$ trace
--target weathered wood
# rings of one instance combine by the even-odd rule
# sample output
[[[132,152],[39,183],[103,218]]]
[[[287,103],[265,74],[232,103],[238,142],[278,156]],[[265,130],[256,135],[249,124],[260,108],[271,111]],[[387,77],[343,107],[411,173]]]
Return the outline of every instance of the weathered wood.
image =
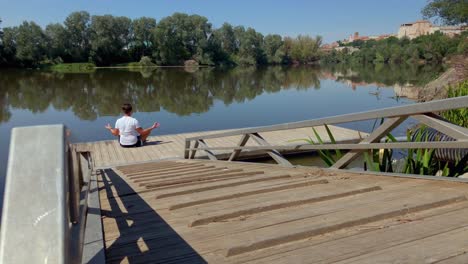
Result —
[[[445,148],[449,149],[464,148],[468,148],[468,140],[462,140],[458,141],[451,141],[429,142],[397,142],[379,143],[357,144],[331,144],[313,145],[309,144],[287,145],[254,146],[240,147],[235,146],[219,147],[198,148],[198,150],[229,150],[234,149],[255,151],[258,150],[269,150],[273,149],[278,150],[334,150],[338,149],[343,150],[358,150],[381,149],[433,149]]]
[[[272,202],[268,204],[261,206],[255,205],[245,209],[240,210],[238,209],[232,212],[220,214],[221,213],[215,213],[215,215],[210,215],[195,219],[188,224],[192,227],[207,224],[213,222],[221,221],[234,218],[241,216],[250,215],[254,213],[260,213],[272,211],[284,208],[308,204],[309,203],[314,203],[328,200],[341,198],[344,197],[363,193],[368,192],[381,190],[380,186],[374,186],[372,187],[365,188],[344,192],[323,196],[318,196],[314,194],[315,197],[308,197],[304,199],[300,199],[288,200],[280,202]]]
[[[210,135],[198,136],[187,138],[187,140],[193,140],[215,138],[232,136],[242,134],[260,133],[264,132],[273,131],[285,130],[297,128],[312,127],[336,124],[382,118],[388,118],[421,114],[432,112],[438,112],[453,109],[467,107],[468,103],[468,96],[464,96],[460,97],[440,100],[436,100],[429,102],[387,108],[365,112],[349,114],[317,119],[269,126],[240,129],[227,132],[215,133]]]
[[[456,230],[465,235],[460,227],[467,226],[468,212],[468,186],[464,183],[393,177],[380,177],[359,173],[311,168],[288,168],[267,164],[255,164],[201,160],[185,160],[179,161],[161,162],[161,168],[157,167],[158,162],[143,167],[141,171],[146,176],[150,167],[159,172],[161,180],[179,180],[164,176],[164,171],[170,173],[169,167],[184,170],[182,165],[202,164],[208,167],[226,167],[230,170],[243,169],[242,173],[263,172],[248,177],[226,178],[219,182],[200,181],[204,176],[191,174],[176,176],[190,181],[164,189],[149,189],[143,192],[133,188],[138,185],[138,166],[119,167],[118,174],[106,169],[108,175],[102,178],[100,193],[107,262],[174,262],[203,260],[209,263],[301,263],[310,261],[327,262],[349,261],[360,262],[367,259],[388,260],[382,256],[396,255],[395,259],[414,251],[406,250],[405,243],[412,249],[421,244],[431,248],[437,237],[454,238],[448,248],[440,244],[438,249],[415,255],[414,260],[427,259],[433,256],[438,260],[453,258],[464,259],[457,249],[465,247],[466,241],[451,231]],[[133,177],[127,177],[124,171],[129,171]]]
[[[191,142],[192,141],[186,140],[185,139],[185,144],[184,157],[185,159],[189,159],[189,153],[188,149],[190,148]]]
[[[79,218],[79,213],[80,191],[80,166],[78,154],[73,146],[69,146],[67,155],[68,153],[69,162],[68,160],[69,168],[69,178],[70,184],[68,184],[69,191],[70,207],[70,221],[73,223],[77,223]]]
[[[207,154],[210,160],[217,160],[217,159],[214,153],[213,153],[208,149],[204,151],[207,153]],[[202,146],[203,147],[208,148],[208,147],[204,140],[200,139],[201,140],[197,140],[198,144]]]
[[[194,159],[196,154],[197,148],[198,148],[200,143],[199,141],[195,141],[193,149],[192,148],[189,156],[188,159]]]
[[[86,151],[92,151],[92,156],[95,163],[95,167],[106,167],[124,165],[146,162],[150,160],[163,160],[177,158],[185,158],[185,149],[183,154],[180,149],[184,148],[186,137],[198,135],[208,135],[216,131],[208,131],[204,132],[190,133],[149,137],[149,141],[145,146],[138,148],[123,148],[118,144],[117,140],[106,141],[106,145],[99,142],[79,143],[73,144],[77,147]],[[281,131],[266,132],[261,135],[272,145],[288,145],[290,140],[309,137],[312,133],[309,128],[289,129],[286,134]],[[346,143],[355,142],[360,139],[357,131],[334,126],[329,126],[338,143]],[[231,137],[223,138],[217,141],[207,141],[210,147],[236,146],[239,143],[240,135]],[[269,157],[266,153],[245,150],[240,153],[238,159],[244,159],[248,157]],[[219,159],[228,159],[234,150],[233,148],[214,152]],[[202,151],[197,151],[195,158],[207,158],[207,155]],[[318,128],[318,133],[325,138],[326,132],[324,129]],[[255,142],[249,140],[245,147],[256,146]],[[302,152],[308,150],[296,150],[292,149],[285,151],[292,152]],[[195,142],[188,148],[189,156],[193,149]],[[202,146],[197,148],[201,150]],[[224,131],[232,131],[230,130],[221,130]]]
[[[421,115],[416,115],[412,117],[416,119],[422,123],[439,131],[455,139],[460,140],[464,140],[468,139],[468,129],[450,123],[442,119],[441,117],[434,114],[423,114]]]
[[[408,116],[401,117],[394,117],[387,120],[366,138],[358,144],[366,144],[373,143],[378,141],[385,136],[392,130],[404,121]],[[364,151],[362,150],[353,150],[347,153],[332,166],[332,168],[336,168],[340,169],[345,167],[355,159]]]
[[[290,184],[286,185],[276,186],[268,188],[263,188],[259,190],[247,191],[240,192],[227,195],[205,198],[200,200],[196,200],[188,202],[175,204],[169,207],[170,210],[174,210],[201,204],[213,202],[218,201],[233,199],[243,197],[279,191],[284,190],[288,190],[297,188],[307,186],[318,184],[325,184],[329,182],[325,180],[317,180],[315,181],[308,181]]]
[[[420,211],[466,200],[465,196],[446,195],[447,198],[434,199],[432,195],[424,194],[419,200],[411,201],[411,205],[407,205],[403,210],[400,204],[394,202],[388,204],[375,206],[368,208],[364,208],[355,211],[347,215],[340,215],[336,218],[327,218],[326,221],[317,227],[316,219],[308,219],[297,221],[292,225],[288,224],[288,228],[283,228],[281,233],[277,232],[278,227],[262,229],[255,234],[251,234],[252,240],[248,241],[244,240],[240,241],[233,239],[231,248],[227,249],[225,255],[230,256],[281,244],[295,241],[345,228],[352,227],[358,225],[362,225],[392,217],[396,217],[410,213]],[[366,214],[362,214],[365,210]]]
[[[273,149],[268,151],[267,150],[267,154],[273,158],[277,163],[283,166],[293,167],[292,166],[292,164],[280,154],[277,150]],[[250,137],[260,145],[263,146],[270,146],[270,144],[262,137],[257,133],[252,133],[254,134],[249,134]]]
[[[249,134],[243,134],[238,144],[238,147],[244,147],[248,140],[249,140],[250,136]],[[237,159],[239,155],[242,150],[243,149],[234,149],[229,159],[229,161],[232,161]]]

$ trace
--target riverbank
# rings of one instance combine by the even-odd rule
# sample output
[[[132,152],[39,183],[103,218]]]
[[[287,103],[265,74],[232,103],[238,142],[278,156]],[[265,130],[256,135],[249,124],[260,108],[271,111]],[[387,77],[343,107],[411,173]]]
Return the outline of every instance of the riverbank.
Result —
[[[453,86],[464,81],[468,79],[468,56],[455,56],[448,62],[449,68],[440,76],[423,87],[418,89],[421,91],[418,94],[417,100],[421,102],[447,98],[448,96],[448,87]]]

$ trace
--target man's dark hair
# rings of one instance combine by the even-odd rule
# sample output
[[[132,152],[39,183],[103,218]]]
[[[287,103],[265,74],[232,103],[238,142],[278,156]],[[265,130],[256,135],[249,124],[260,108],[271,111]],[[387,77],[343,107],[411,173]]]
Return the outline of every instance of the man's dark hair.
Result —
[[[122,109],[125,114],[130,114],[132,111],[132,105],[128,103],[126,103],[122,105]]]

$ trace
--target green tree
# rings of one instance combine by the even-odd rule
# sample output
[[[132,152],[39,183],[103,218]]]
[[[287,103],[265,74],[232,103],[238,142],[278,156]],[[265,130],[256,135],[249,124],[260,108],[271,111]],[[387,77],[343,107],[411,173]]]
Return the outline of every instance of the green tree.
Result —
[[[236,42],[236,38],[235,36],[233,26],[228,23],[224,23],[218,30],[216,30],[217,34],[218,34],[222,49],[227,53],[229,54],[233,54],[237,53],[238,49],[239,48],[237,43]]]
[[[142,17],[132,21],[131,29],[133,34],[133,40],[131,44],[131,49],[134,61],[135,60],[139,59],[144,56],[151,56],[152,50],[154,46],[153,41],[154,39],[152,35],[155,28],[157,24],[155,18]]]
[[[173,15],[162,19],[158,24],[154,32],[154,41],[157,45],[157,48],[155,56],[158,63],[165,65],[181,65],[185,60],[194,59],[203,64],[205,60],[209,60],[203,50],[209,46],[208,39],[212,32],[211,25],[206,18],[198,15],[190,15],[179,13],[174,13]]]
[[[264,41],[264,48],[268,64],[279,64],[283,62],[283,59],[285,54],[282,48],[283,44],[283,41],[281,36],[276,34],[274,35],[269,35],[265,36]]]
[[[67,31],[67,37],[68,41],[67,45],[69,52],[70,56],[74,62],[83,62],[88,61],[90,52],[90,14],[85,11],[71,13],[66,19],[64,23],[65,27]]]
[[[3,31],[1,27],[0,28],[0,66],[4,64],[5,62],[5,60],[3,48],[4,44],[3,46]],[[2,22],[2,21],[0,17],[0,26]]]
[[[16,41],[18,33],[18,27],[8,27],[3,29],[3,40],[2,38],[3,51],[4,65],[8,65],[11,66],[16,64],[16,57],[15,59],[16,51]]]
[[[427,19],[432,18],[437,18],[442,20],[442,23],[449,25],[465,24],[468,23],[468,0],[429,0],[428,3],[422,10],[423,17]]]
[[[68,48],[68,37],[66,29],[63,25],[58,23],[53,23],[55,24],[50,24],[46,26],[45,32],[47,39],[47,54],[50,59],[55,59],[59,60],[70,61],[71,59],[69,55]]]
[[[105,15],[103,16],[93,16],[91,22],[90,30],[91,34],[90,40],[91,48],[91,55],[94,61],[95,62],[100,65],[108,65],[112,63],[124,62],[128,60],[128,50],[131,39],[131,20],[126,17],[115,17],[111,15]]]
[[[236,59],[236,63],[243,65],[258,65],[266,63],[266,59],[265,54],[263,48],[263,35],[251,28],[246,29],[245,31],[244,27],[236,27],[234,30],[236,38],[239,44],[239,51]]]
[[[295,40],[294,38],[292,42],[291,53],[291,58],[298,63],[307,63],[317,61],[319,58],[319,49],[322,43],[322,37],[318,36],[314,38],[304,35],[299,35]]]
[[[28,67],[37,66],[46,56],[46,37],[43,31],[40,26],[33,22],[28,22],[24,21],[18,28],[16,39],[16,58],[24,65]]]

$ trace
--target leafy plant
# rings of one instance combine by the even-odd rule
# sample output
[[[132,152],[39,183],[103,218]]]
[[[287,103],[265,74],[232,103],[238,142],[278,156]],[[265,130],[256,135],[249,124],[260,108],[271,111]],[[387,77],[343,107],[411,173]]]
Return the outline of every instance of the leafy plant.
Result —
[[[437,168],[436,163],[434,159],[434,155],[435,149],[409,149],[407,155],[404,167],[404,173],[412,174],[429,175],[433,175],[437,172]],[[429,133],[425,133],[427,132],[425,127],[421,127],[423,128],[417,130],[414,136],[414,138],[412,137],[413,131],[407,129],[407,138],[408,142],[414,141],[417,142],[423,142],[428,141]]]
[[[365,168],[367,170],[379,172],[393,172],[393,165],[392,167],[393,159],[393,149],[374,149],[364,152]],[[389,133],[386,138],[385,142],[397,142],[395,137]]]
[[[364,152],[365,168],[363,169],[367,170],[379,172],[393,172],[393,166],[392,168],[393,158],[393,150],[389,149],[375,149]],[[388,132],[385,142],[395,142],[397,141],[395,137]],[[376,119],[373,124],[372,131],[374,131],[377,125],[378,119]],[[380,121],[380,125],[382,125],[384,121],[383,117]]]
[[[321,159],[329,166],[331,166],[336,163],[336,161],[340,159],[343,155],[341,151],[339,149],[335,150],[335,154],[334,156],[330,150],[318,150],[318,153]],[[290,141],[290,142],[299,141],[304,141],[312,145],[318,145],[325,144],[318,132],[317,132],[315,128],[312,128],[312,129],[317,140],[317,142],[316,142],[310,137],[306,139],[299,139]],[[324,126],[328,135],[331,144],[336,144],[336,141],[331,131],[327,125],[325,124]]]

